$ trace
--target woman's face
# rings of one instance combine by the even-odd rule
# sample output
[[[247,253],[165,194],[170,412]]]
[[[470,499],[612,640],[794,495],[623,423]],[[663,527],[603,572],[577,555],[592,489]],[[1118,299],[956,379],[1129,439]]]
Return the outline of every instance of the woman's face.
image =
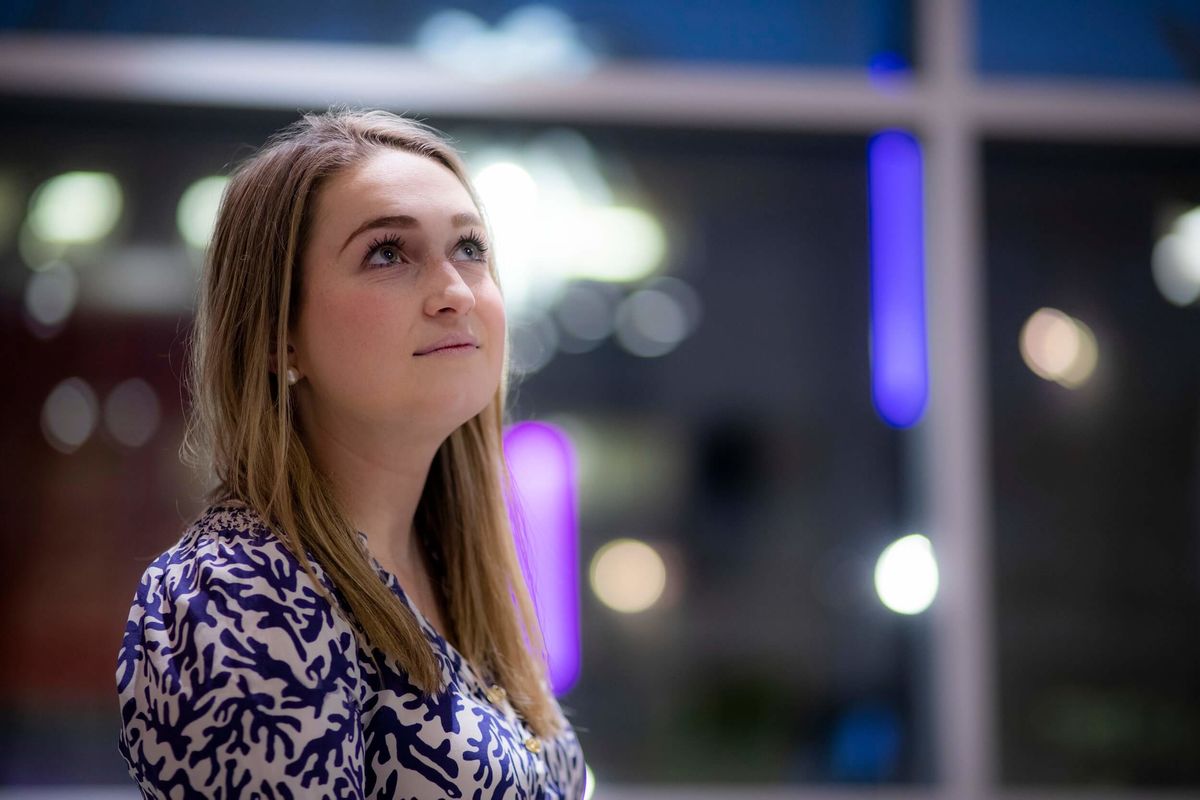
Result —
[[[303,279],[298,318],[292,321],[290,356],[303,378],[292,387],[303,423],[342,433],[356,430],[371,436],[441,440],[486,407],[498,389],[503,362],[505,317],[501,294],[489,271],[486,232],[470,195],[449,169],[426,157],[389,148],[330,178],[317,195],[309,244],[302,257]],[[464,346],[428,352],[448,338],[469,342]]]

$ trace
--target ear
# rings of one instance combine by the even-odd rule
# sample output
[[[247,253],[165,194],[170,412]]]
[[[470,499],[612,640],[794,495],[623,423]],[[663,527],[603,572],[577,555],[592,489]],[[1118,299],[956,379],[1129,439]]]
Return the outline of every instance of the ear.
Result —
[[[269,371],[274,374],[278,374],[278,368],[276,356],[274,350],[271,350],[268,355],[269,361]],[[289,360],[294,351],[294,346],[289,342],[287,346],[287,351],[289,355]]]

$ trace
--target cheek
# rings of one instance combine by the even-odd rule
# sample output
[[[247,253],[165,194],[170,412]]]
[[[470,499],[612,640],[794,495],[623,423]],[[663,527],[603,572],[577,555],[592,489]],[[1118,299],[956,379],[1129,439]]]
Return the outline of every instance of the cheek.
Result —
[[[403,335],[408,313],[395,298],[384,292],[339,292],[331,290],[323,293],[306,311],[303,327],[308,351],[313,362],[312,368],[320,372],[326,384],[334,382],[342,386],[352,385],[362,390],[378,379],[387,363],[395,363],[409,344]]]
[[[492,350],[497,363],[502,361],[503,352],[506,335],[506,312],[503,299],[497,286],[489,280],[485,287],[481,287],[476,296],[476,312],[484,328],[489,342],[493,343]]]

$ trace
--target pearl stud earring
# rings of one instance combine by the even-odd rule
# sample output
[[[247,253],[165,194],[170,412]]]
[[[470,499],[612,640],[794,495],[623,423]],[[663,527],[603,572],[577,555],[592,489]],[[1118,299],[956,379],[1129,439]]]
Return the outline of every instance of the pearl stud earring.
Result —
[[[299,375],[298,371],[294,368],[288,368],[287,373],[287,381],[289,385],[294,385],[299,379]]]

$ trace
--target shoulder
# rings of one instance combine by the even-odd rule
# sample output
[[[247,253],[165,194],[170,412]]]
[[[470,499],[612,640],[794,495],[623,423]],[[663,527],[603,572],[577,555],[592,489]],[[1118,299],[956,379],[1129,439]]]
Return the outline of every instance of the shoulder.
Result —
[[[207,506],[187,527],[177,542],[158,556],[143,572],[130,610],[117,681],[121,687],[133,672],[133,661],[148,653],[160,656],[170,655],[191,664],[203,661],[209,645],[224,653],[240,651],[246,658],[261,652],[265,645],[302,661],[327,648],[329,638],[349,646],[352,633],[343,617],[327,598],[332,587],[317,563],[308,560],[326,592],[321,590],[275,530],[248,506],[237,500]]]
[[[158,556],[148,569],[146,573],[187,573],[206,566],[209,570],[234,569],[244,573],[255,567],[262,569],[264,578],[273,577],[268,567],[272,558],[299,563],[275,530],[254,510],[240,501],[228,500],[208,506],[188,524],[180,538],[169,548]]]
[[[280,534],[249,506],[237,500],[228,500],[209,506],[194,518],[177,541],[154,560],[142,575],[141,589],[168,593],[175,597],[198,591],[231,593],[241,597],[248,592],[273,594],[282,597],[293,595],[316,595],[320,593],[302,564],[285,543]],[[318,564],[309,557],[307,561],[325,589],[332,589],[331,584]]]
[[[145,796],[168,796],[179,785],[203,790],[195,796],[220,796],[219,784],[244,787],[253,780],[255,796],[307,796],[319,788],[325,797],[358,781],[354,757],[362,745],[354,726],[361,684],[354,633],[346,618],[331,605],[277,533],[244,504],[220,504],[208,507],[188,526],[178,541],[156,558],[143,574],[126,623],[116,673],[122,721],[119,748]]]

